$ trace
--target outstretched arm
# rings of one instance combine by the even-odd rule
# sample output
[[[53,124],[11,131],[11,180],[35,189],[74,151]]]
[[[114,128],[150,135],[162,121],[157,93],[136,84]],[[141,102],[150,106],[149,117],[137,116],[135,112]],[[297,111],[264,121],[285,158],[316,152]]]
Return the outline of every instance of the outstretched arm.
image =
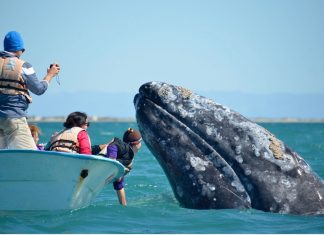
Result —
[[[128,205],[127,204],[126,199],[126,194],[124,188],[121,189],[116,191],[117,192],[118,200],[119,198],[119,203],[124,206]]]
[[[126,194],[124,188],[124,177],[122,177],[118,180],[113,182],[114,190],[115,188],[118,198],[118,199],[120,203],[120,204],[125,206],[127,205],[126,198]]]

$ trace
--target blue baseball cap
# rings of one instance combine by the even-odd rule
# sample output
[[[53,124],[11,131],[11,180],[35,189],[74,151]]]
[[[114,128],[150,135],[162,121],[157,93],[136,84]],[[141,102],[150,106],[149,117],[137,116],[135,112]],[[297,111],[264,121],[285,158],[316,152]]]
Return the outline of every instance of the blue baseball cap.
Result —
[[[23,52],[25,51],[24,44],[23,40],[21,36],[18,32],[14,31],[11,31],[7,33],[4,39],[4,50],[10,52],[23,51]]]

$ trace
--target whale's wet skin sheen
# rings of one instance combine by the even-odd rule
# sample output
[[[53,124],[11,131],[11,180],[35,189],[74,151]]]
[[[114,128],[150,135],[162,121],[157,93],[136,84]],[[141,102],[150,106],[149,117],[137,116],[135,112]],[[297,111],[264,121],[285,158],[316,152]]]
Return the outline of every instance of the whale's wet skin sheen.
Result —
[[[212,100],[196,94],[184,88],[160,82],[151,82],[142,85],[134,99],[137,122],[145,142],[162,167],[169,180],[176,198],[183,207],[196,209],[251,208],[272,212],[298,214],[324,214],[324,183],[311,169],[309,165],[295,152],[264,128],[242,116],[238,113]]]

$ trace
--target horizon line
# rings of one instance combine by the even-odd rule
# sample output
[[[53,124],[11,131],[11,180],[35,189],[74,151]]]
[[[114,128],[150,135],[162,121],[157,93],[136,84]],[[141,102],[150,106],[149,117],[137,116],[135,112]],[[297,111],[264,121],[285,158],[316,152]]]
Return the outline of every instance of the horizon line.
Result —
[[[280,117],[276,117],[272,118],[268,117],[250,117],[248,119],[258,123],[324,123],[324,117],[322,118],[312,118]],[[136,118],[134,117],[115,117],[103,116],[89,115],[91,116],[88,116],[90,122],[136,122]],[[26,119],[30,122],[64,122],[66,118],[66,116],[30,116]]]

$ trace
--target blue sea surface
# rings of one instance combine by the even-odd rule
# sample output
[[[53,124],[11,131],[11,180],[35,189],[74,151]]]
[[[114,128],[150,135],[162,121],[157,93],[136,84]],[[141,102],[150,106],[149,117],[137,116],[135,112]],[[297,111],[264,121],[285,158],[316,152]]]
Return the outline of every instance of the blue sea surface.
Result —
[[[324,233],[324,216],[303,216],[268,213],[256,210],[236,210],[232,209],[222,210],[195,210],[183,208],[177,202],[167,179],[162,169],[143,142],[143,146],[136,158],[133,172],[126,176],[126,187],[128,206],[124,207],[120,206],[112,185],[107,185],[90,206],[85,208],[72,211],[0,211],[0,233],[6,233],[251,233]],[[323,178],[324,174],[324,123],[300,123],[296,124],[270,123],[261,124],[299,154],[309,163],[315,172]],[[137,128],[136,123],[92,123],[88,130],[93,144],[106,143],[114,136],[121,137],[123,132],[129,127]],[[39,123],[43,133],[39,142],[46,142],[54,131],[62,129],[62,123]]]

